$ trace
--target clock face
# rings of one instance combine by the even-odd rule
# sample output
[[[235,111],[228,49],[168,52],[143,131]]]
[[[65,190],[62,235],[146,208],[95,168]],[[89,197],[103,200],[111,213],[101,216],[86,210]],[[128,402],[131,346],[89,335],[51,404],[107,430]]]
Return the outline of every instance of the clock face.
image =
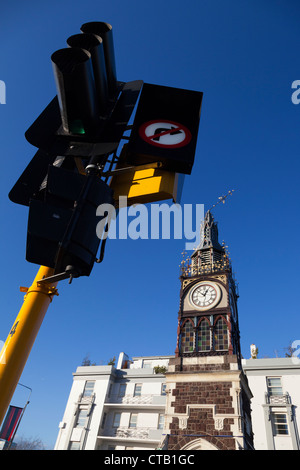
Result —
[[[216,283],[208,282],[203,281],[203,282],[197,284],[192,290],[190,296],[190,300],[193,306],[200,310],[207,310],[217,305],[219,301],[221,296],[221,292],[219,287]]]

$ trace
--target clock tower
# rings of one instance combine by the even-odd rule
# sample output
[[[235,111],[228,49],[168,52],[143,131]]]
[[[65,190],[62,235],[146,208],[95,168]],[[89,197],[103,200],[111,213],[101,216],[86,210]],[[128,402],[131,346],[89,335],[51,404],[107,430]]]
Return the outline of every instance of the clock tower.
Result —
[[[238,295],[236,283],[233,276],[231,265],[225,246],[218,242],[218,228],[210,211],[207,211],[202,225],[200,244],[188,260],[182,263],[180,279],[181,283],[176,349],[174,358],[170,360],[167,376],[167,400],[165,426],[168,450],[232,450],[253,448],[250,402],[252,395],[241,366],[240,342],[237,303]]]

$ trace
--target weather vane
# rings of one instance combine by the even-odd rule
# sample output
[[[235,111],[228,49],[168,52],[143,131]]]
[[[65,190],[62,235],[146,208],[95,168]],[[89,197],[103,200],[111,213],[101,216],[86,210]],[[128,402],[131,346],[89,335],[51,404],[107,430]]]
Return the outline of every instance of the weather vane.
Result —
[[[229,190],[227,194],[222,196],[217,199],[219,199],[218,202],[217,202],[208,210],[210,211],[215,207],[222,202],[224,205],[225,203],[226,198],[230,195],[232,195],[235,190]]]

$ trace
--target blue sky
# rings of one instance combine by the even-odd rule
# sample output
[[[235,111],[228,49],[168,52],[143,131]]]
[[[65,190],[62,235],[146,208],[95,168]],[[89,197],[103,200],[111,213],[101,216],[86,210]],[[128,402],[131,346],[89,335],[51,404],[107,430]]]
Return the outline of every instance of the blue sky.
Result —
[[[205,204],[205,211],[229,190],[236,189],[225,204],[218,205],[213,212],[219,226],[220,241],[226,240],[239,287],[239,317],[243,357],[250,357],[250,343],[258,345],[259,357],[283,356],[290,342],[300,339],[298,298],[299,284],[299,140],[300,106],[292,103],[292,81],[300,79],[298,52],[300,43],[299,26],[300,6],[298,0],[202,0],[141,2],[136,0],[84,1],[64,1],[25,2],[11,0],[1,7],[0,79],[6,83],[6,104],[0,105],[2,169],[1,174],[1,294],[0,339],[4,341],[24,300],[18,286],[30,286],[38,267],[25,261],[27,208],[10,203],[8,193],[36,151],[25,139],[24,133],[56,93],[50,57],[55,50],[65,47],[67,37],[78,32],[82,23],[89,21],[108,21],[113,27],[118,80],[126,81],[140,79],[150,83],[200,91],[204,93],[196,156],[192,175],[185,178],[181,204]],[[105,364],[122,350],[131,356],[173,354],[176,346],[177,317],[179,305],[179,265],[186,240],[108,240],[104,262],[94,267],[91,277],[75,280],[70,287],[66,281],[59,284],[59,295],[50,306],[20,381],[34,390],[18,433],[26,437],[39,437],[48,448],[53,448],[72,382],[72,374],[87,355],[98,364]]]

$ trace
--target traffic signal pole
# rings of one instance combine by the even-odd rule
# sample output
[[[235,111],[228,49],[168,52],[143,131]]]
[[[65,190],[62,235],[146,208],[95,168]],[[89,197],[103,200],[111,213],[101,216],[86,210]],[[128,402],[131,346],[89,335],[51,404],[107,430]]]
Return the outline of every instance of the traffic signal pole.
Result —
[[[41,266],[30,288],[21,288],[21,290],[26,292],[23,304],[15,321],[0,353],[0,425],[3,420],[29,355],[32,347],[45,315],[54,295],[58,295],[56,287],[56,283],[40,283],[41,279],[53,276],[53,269],[47,267]]]

